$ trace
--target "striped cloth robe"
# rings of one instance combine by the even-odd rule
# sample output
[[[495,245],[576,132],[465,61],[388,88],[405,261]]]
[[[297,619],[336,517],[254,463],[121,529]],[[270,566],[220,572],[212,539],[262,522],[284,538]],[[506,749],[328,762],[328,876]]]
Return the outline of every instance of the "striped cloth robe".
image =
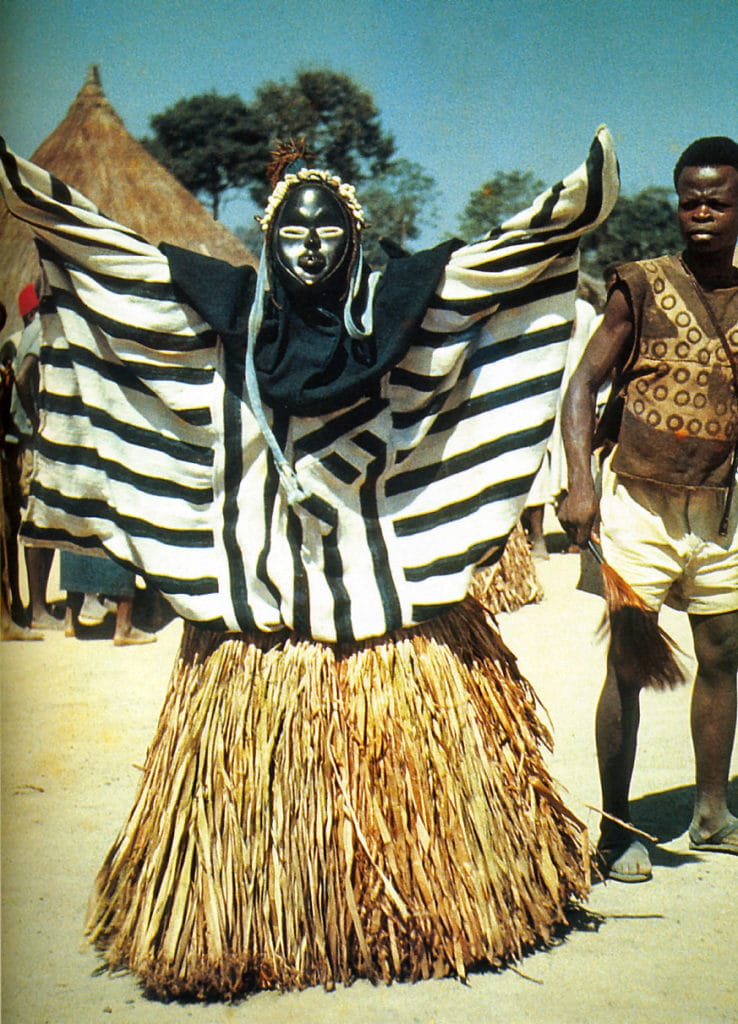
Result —
[[[618,170],[610,133],[601,126],[585,163],[486,239],[454,250],[407,355],[382,376],[378,393],[322,417],[288,417],[278,440],[309,500],[290,505],[247,397],[242,372],[235,373],[220,337],[174,290],[166,257],[145,239],[102,216],[88,199],[2,147],[2,187],[9,209],[35,232],[48,288],[42,307],[41,418],[31,491],[22,534],[32,542],[105,553],[146,578],[183,618],[220,631],[292,631],[317,640],[347,642],[374,637],[424,621],[463,599],[476,567],[496,562],[521,511],[551,434],[571,327],[578,268],[578,238],[607,217],[618,194]],[[276,433],[273,410],[263,408]]]

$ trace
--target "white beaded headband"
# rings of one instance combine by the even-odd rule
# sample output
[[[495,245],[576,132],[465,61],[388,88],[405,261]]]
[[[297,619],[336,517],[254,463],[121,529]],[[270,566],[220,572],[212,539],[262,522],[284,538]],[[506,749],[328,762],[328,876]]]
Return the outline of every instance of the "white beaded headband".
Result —
[[[289,173],[277,183],[267,202],[263,216],[255,217],[265,235],[267,232],[276,212],[289,190],[296,185],[309,181],[319,181],[333,189],[351,214],[358,231],[362,230],[367,224],[363,210],[356,197],[354,186],[344,182],[336,175],[321,169],[302,168],[295,173]]]

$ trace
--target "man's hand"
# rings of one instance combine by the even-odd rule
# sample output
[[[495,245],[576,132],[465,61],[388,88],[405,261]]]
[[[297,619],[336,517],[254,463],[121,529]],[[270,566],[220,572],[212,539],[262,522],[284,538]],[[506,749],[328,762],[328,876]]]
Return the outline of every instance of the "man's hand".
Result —
[[[558,505],[556,510],[559,521],[572,542],[580,547],[585,547],[591,536],[598,512],[599,504],[593,483],[572,487]]]

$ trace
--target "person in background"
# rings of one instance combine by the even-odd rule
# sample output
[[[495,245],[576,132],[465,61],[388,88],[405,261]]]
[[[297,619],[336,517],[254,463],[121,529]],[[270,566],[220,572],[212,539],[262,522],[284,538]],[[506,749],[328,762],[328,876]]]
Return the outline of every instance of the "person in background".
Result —
[[[18,304],[24,326],[18,342],[14,369],[15,386],[11,407],[11,413],[19,434],[20,449],[19,484],[21,500],[24,505],[28,496],[34,439],[38,425],[39,357],[42,337],[38,295],[34,283],[28,283],[20,290]],[[28,581],[31,627],[38,629],[62,629],[64,623],[54,616],[47,603],[47,588],[55,549],[38,547],[25,543],[25,558]]]
[[[14,379],[13,370],[13,361],[15,354],[15,344],[9,340],[4,343],[0,352],[0,576],[0,641],[42,639],[42,634],[24,628],[13,620],[11,609],[18,598],[17,521],[14,527],[11,507],[12,495],[12,476],[9,462],[16,459],[15,444],[10,443],[14,429],[10,409]],[[5,326],[7,315],[6,307],[0,302],[0,333]]]
[[[562,425],[569,470],[569,491],[557,510],[562,524],[576,544],[586,545],[599,510],[590,466],[597,390],[610,373],[616,372],[624,405],[615,448],[604,464],[601,503],[601,543],[605,559],[641,597],[656,616],[663,603],[688,611],[697,665],[690,713],[696,770],[696,792],[689,837],[691,849],[738,854],[738,821],[727,805],[728,774],[736,726],[736,677],[738,670],[738,502],[734,494],[738,461],[738,271],[732,262],[738,234],[738,143],[726,137],[709,137],[692,142],[679,159],[674,172],[679,224],[685,245],[683,253],[619,266],[601,325],[587,347],[564,399]],[[642,679],[629,677],[618,650],[629,643],[621,624],[613,617],[606,678],[596,713],[596,737],[604,812],[598,848],[608,877],[627,882],[646,881],[652,874],[649,850],[612,817],[628,823],[630,786],[636,752]]]
[[[0,454],[2,461],[4,570],[6,577],[9,615],[20,624],[23,620],[23,607],[20,594],[17,535],[20,523],[20,497],[18,487],[18,445],[17,430],[11,414],[11,405],[14,388],[14,366],[16,347],[13,340],[9,339],[2,344],[0,351],[0,428],[2,435]],[[6,307],[2,307],[2,323],[6,318]]]
[[[103,555],[87,555],[61,550],[60,555],[60,585],[67,595],[65,630],[67,636],[78,636],[78,627],[90,629],[100,626],[111,612],[115,611],[115,627],[113,640],[116,647],[149,643],[156,641],[155,635],[133,626],[133,615],[135,591],[135,574]],[[106,600],[104,604],[100,598],[101,594]]]

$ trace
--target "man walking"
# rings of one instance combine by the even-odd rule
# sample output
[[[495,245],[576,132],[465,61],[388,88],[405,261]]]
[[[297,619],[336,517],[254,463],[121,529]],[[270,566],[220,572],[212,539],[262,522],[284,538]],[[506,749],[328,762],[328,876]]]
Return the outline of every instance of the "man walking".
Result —
[[[680,229],[686,245],[683,254],[619,266],[602,324],[591,340],[573,377],[563,406],[562,429],[567,456],[569,489],[558,510],[560,521],[577,545],[585,545],[599,509],[589,463],[598,386],[615,370],[624,402],[616,447],[605,466],[601,503],[601,542],[605,559],[645,601],[655,617],[664,602],[689,613],[697,664],[691,711],[697,794],[689,833],[691,849],[738,854],[738,820],[727,808],[728,773],[736,726],[736,676],[738,669],[738,496],[734,496],[738,447],[738,272],[732,263],[738,232],[738,143],[722,136],[696,140],[681,155],[674,172]],[[596,737],[604,812],[627,823],[629,819],[628,801],[639,727],[639,693],[643,684],[617,654],[630,640],[614,616],[606,678],[596,714]],[[645,881],[652,876],[647,848],[612,819],[604,817],[598,847],[608,877],[627,882]]]

